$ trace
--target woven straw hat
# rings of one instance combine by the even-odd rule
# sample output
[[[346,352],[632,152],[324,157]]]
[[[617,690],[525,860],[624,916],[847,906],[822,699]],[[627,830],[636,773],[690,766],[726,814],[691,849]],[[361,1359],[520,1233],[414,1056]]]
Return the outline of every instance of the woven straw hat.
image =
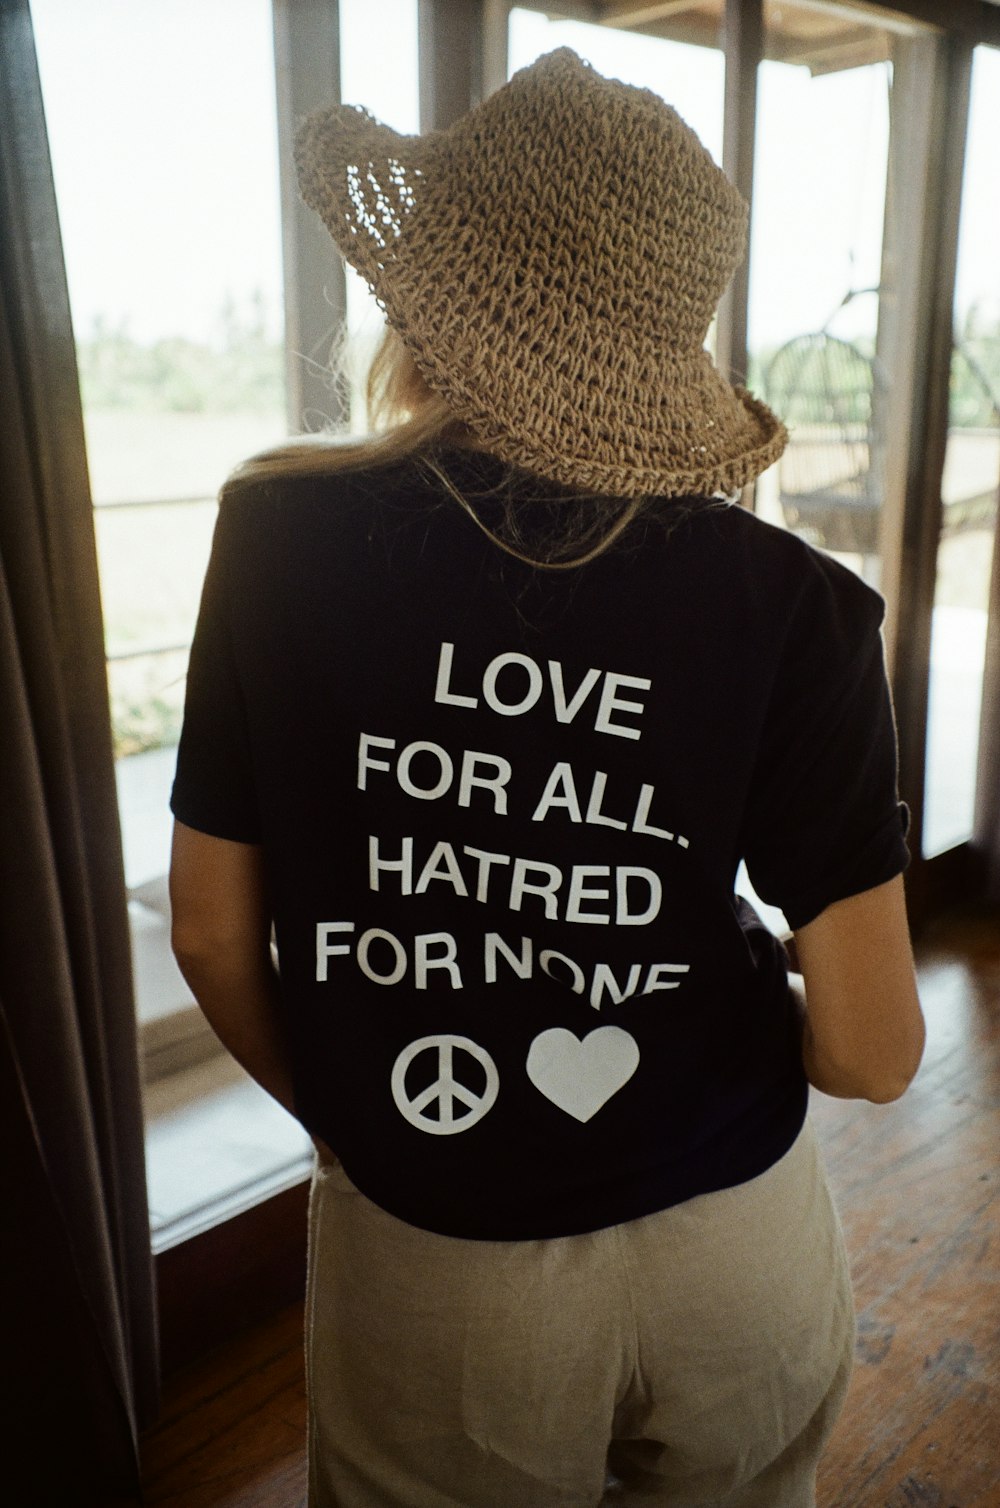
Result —
[[[653,92],[604,78],[566,47],[542,57],[446,130],[419,136],[400,135],[357,106],[335,106],[311,114],[296,133],[295,158],[302,197],[321,217],[345,257],[365,278],[429,384],[488,449],[536,474],[577,490],[628,497],[734,493],[779,457],[788,436],[767,406],[723,379],[703,346],[715,307],[745,251],[747,204],[680,117]]]

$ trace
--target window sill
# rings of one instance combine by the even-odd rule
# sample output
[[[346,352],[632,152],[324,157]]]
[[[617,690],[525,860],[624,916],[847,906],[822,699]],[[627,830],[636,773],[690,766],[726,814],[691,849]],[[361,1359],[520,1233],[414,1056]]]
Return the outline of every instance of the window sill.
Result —
[[[146,1128],[146,1161],[152,1249],[156,1254],[188,1240],[309,1178],[315,1158],[311,1141],[299,1123],[250,1078],[229,1055],[220,1051],[204,1062],[146,1085],[144,1092]]]

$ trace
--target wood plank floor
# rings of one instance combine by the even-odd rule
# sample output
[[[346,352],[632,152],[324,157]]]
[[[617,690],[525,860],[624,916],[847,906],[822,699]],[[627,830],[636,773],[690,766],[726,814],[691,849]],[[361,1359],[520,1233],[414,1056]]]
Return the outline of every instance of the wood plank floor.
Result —
[[[882,1107],[815,1097],[813,1110],[851,1251],[859,1324],[857,1365],[848,1402],[821,1469],[818,1508],[1000,1508],[1000,973],[1000,919],[995,914],[940,920],[917,947],[921,995],[928,1021],[928,1047],[919,1077],[902,1101]],[[305,1418],[301,1305],[295,1305],[168,1382],[161,1421],[144,1442],[146,1508],[301,1508],[305,1503]]]
[[[165,1385],[161,1421],[143,1442],[144,1504],[191,1508],[301,1508],[306,1498],[303,1306],[299,1302],[179,1374]]]
[[[857,1365],[848,1403],[820,1472],[820,1508],[1000,1508],[1000,1041],[1000,921],[995,917],[937,924],[922,940],[917,951],[921,997],[928,1023],[928,1045],[920,1074],[902,1101],[886,1106],[836,1102],[817,1095],[814,1108],[851,1254],[859,1328]]]

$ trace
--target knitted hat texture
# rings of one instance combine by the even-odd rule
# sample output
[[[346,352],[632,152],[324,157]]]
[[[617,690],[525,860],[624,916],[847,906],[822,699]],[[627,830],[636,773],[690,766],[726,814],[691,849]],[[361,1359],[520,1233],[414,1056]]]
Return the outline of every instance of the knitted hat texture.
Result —
[[[295,157],[302,199],[319,214],[344,256],[363,275],[430,386],[485,445],[504,459],[566,487],[624,497],[695,495],[737,491],[778,458],[788,438],[783,425],[765,405],[721,377],[703,346],[713,313],[745,250],[748,206],[690,129],[654,92],[604,78],[567,47],[545,55],[445,130],[415,137],[398,134],[357,106],[333,106],[309,115],[296,134]]]

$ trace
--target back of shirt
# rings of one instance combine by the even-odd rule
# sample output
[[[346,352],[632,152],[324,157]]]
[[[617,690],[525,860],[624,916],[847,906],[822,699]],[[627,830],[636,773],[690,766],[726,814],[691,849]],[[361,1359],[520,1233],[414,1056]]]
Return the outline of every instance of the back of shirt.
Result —
[[[732,890],[742,857],[759,894],[801,927],[833,901],[883,882],[906,866],[906,809],[897,801],[895,737],[881,647],[882,598],[835,561],[737,507],[706,500],[663,500],[608,553],[574,571],[538,571],[500,551],[432,476],[412,462],[336,476],[262,484],[227,502],[220,514],[192,655],[172,811],[185,824],[220,837],[263,844],[271,891],[298,1114],[336,1152],[358,1188],[397,1217],[461,1237],[525,1240],[601,1228],[758,1175],[790,1148],[805,1116],[806,1089],[782,948]],[[443,458],[454,483],[473,497],[503,473],[491,458],[453,451]],[[527,518],[539,510],[537,481],[521,478]]]

